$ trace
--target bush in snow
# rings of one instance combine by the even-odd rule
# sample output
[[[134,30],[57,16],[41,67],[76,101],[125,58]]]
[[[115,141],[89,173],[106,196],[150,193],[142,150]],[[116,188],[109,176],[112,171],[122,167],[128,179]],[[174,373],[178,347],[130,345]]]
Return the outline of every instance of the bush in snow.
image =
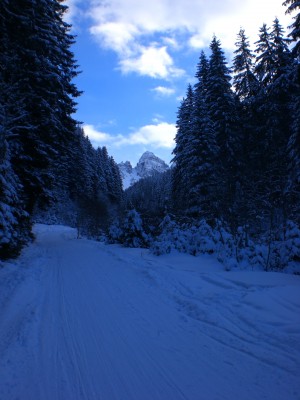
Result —
[[[149,241],[149,237],[145,232],[143,226],[142,220],[140,214],[134,209],[129,211],[128,211],[126,215],[121,229],[122,229],[120,239],[123,245],[127,247],[148,247]]]
[[[290,261],[300,261],[300,231],[298,227],[295,223],[291,221],[287,221],[286,228],[281,227],[282,238],[279,234],[277,240],[274,240],[269,243],[268,256],[265,269],[277,269],[281,270],[288,266]]]
[[[180,224],[173,219],[170,215],[166,215],[160,224],[158,230],[159,234],[152,240],[150,248],[151,252],[156,255],[166,254],[174,250],[196,256],[201,253],[216,254],[218,260],[225,265],[227,271],[237,267],[244,268],[249,268],[249,267],[267,270],[282,269],[286,267],[291,260],[300,261],[300,229],[292,222],[288,222],[286,228],[281,230],[281,234],[276,233],[276,239],[268,233],[265,237],[261,236],[255,239],[249,237],[248,228],[247,226],[237,228],[235,232],[231,232],[221,221],[217,221],[214,228],[204,220],[197,221],[193,220],[186,221]],[[137,247],[144,247],[150,242],[144,232],[139,214],[133,209],[128,215],[122,228],[112,226],[111,238],[114,236],[117,241],[121,240],[126,246]]]
[[[167,214],[159,226],[161,232],[152,243],[151,250],[154,254],[158,255],[168,253],[173,249],[174,249],[180,252],[192,254],[194,256],[200,253],[212,253],[216,250],[216,245],[212,228],[207,224],[205,220],[201,220],[199,223],[192,225],[184,225],[180,226]]]
[[[115,218],[109,228],[108,233],[108,243],[112,244],[117,243],[121,243],[122,239],[122,230],[120,224],[120,222],[118,218]]]
[[[160,234],[152,242],[150,248],[153,254],[158,255],[170,253],[171,249],[175,247],[175,240],[178,235],[175,234],[178,232],[176,223],[173,221],[169,215],[166,215],[160,224],[159,227]]]
[[[287,225],[286,236],[286,245],[289,256],[289,260],[298,261],[300,261],[300,230],[298,226],[293,222],[292,221],[288,221]]]
[[[203,218],[200,222],[190,228],[186,231],[187,245],[187,252],[195,256],[200,253],[207,253],[212,254],[216,249],[216,241],[214,233],[211,227],[207,223]]]

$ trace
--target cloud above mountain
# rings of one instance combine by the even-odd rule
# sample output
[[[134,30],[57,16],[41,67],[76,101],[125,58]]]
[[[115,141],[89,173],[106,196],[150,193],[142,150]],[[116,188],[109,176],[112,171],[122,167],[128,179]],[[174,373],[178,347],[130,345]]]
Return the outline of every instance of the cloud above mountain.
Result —
[[[155,148],[166,148],[170,149],[174,147],[174,140],[176,133],[176,125],[165,122],[157,122],[134,129],[128,136],[118,135],[111,135],[101,131],[92,125],[87,124],[83,126],[84,131],[95,147],[109,146],[112,147],[123,147],[137,145],[151,146]]]
[[[183,48],[192,50],[202,48],[209,45],[213,34],[221,38],[223,47],[228,50],[233,50],[236,35],[241,25],[244,27],[248,36],[256,38],[259,26],[264,22],[271,23],[275,16],[284,16],[284,8],[281,4],[283,0],[246,0],[242,1],[234,0],[224,0],[217,3],[204,0],[111,0],[107,1],[99,0],[85,0],[88,5],[86,13],[91,21],[90,32],[96,39],[101,47],[112,50],[119,56],[119,68],[124,74],[134,72],[140,75],[161,79],[173,79],[184,75],[184,70],[175,64],[174,57],[175,52]],[[274,14],[270,19],[270,8]]]

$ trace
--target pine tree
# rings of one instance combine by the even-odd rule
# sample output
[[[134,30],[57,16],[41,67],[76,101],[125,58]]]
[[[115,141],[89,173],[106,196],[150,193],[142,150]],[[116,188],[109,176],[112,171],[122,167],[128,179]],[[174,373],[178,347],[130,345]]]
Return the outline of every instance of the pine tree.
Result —
[[[249,42],[244,30],[241,28],[237,37],[235,55],[233,62],[233,74],[234,72],[233,84],[235,92],[239,99],[239,105],[238,109],[239,117],[240,143],[240,152],[236,155],[239,160],[239,180],[237,193],[238,199],[238,205],[237,212],[241,226],[248,226],[253,210],[253,201],[256,196],[256,190],[254,177],[259,164],[258,160],[260,152],[260,130],[258,128],[260,117],[260,108],[257,103],[258,95],[260,91],[260,85],[257,78],[254,73],[254,64],[255,56],[250,48]]]
[[[254,67],[254,61],[255,57],[253,53],[251,52],[249,42],[244,29],[240,29],[238,35],[236,44],[237,48],[234,52],[235,56],[233,60],[233,74],[234,72],[233,84],[235,91],[237,95],[241,101],[248,99],[252,97],[257,93],[258,89],[258,83],[253,71]]]
[[[7,111],[3,104],[0,104],[0,259],[8,258],[16,255],[20,252],[22,245],[26,243],[30,238],[29,231],[29,215],[23,210],[22,197],[22,187],[12,167],[11,162],[9,144],[9,136],[13,134],[12,124],[16,122],[13,118],[9,118],[5,111]]]
[[[289,48],[290,40],[286,38],[284,34],[284,30],[279,21],[277,17],[274,19],[271,34],[271,39],[273,48],[274,66],[274,80],[278,80],[283,74],[287,78],[294,66],[293,56]]]
[[[294,85],[294,89],[291,104],[290,102],[291,118],[291,134],[288,146],[290,165],[289,163],[290,171],[290,178],[293,186],[296,186],[296,198],[299,199],[300,171],[300,97],[300,39],[300,0],[287,0],[282,4],[287,7],[286,14],[291,14],[298,10],[298,13],[293,17],[294,21],[289,27],[291,31],[288,35],[294,43],[292,51],[293,56],[297,59],[294,65],[292,75],[290,78]]]
[[[71,115],[75,111],[73,98],[80,95],[72,81],[77,72],[73,55],[69,49],[75,39],[68,33],[70,28],[62,19],[66,9],[60,2],[47,0],[18,0],[7,3],[7,11],[6,25],[10,48],[16,53],[16,62],[12,65],[5,65],[5,80],[18,82],[17,94],[20,99],[26,98],[25,107],[27,115],[27,122],[31,125],[31,130],[19,129],[18,134],[12,154],[14,168],[24,188],[26,209],[31,213],[37,202],[47,202],[51,196],[50,186],[54,179],[51,171],[51,167],[68,147],[75,129],[75,122]]]
[[[217,145],[219,149],[218,156],[218,165],[216,169],[218,172],[218,179],[219,217],[223,216],[224,218],[233,222],[234,216],[234,200],[238,175],[238,165],[236,156],[239,152],[239,140],[237,106],[237,100],[231,89],[231,75],[219,40],[215,36],[210,44],[211,54],[209,61],[209,67],[206,100],[207,108],[209,117],[212,122]]]
[[[111,192],[112,201],[114,204],[119,205],[121,204],[123,197],[123,187],[122,180],[119,168],[113,157],[111,157],[110,160],[111,164],[112,176],[113,185],[112,183],[112,194]]]
[[[75,98],[80,94],[72,81],[77,74],[77,67],[70,48],[75,39],[69,32],[70,26],[63,21],[63,16],[67,9],[60,0],[17,0],[13,1],[3,0],[0,5],[0,39],[1,43],[0,64],[0,99],[2,132],[4,128],[4,138],[2,146],[6,155],[4,164],[11,170],[10,174],[19,189],[14,192],[14,202],[22,207],[28,223],[22,225],[24,238],[29,237],[30,229],[29,220],[37,206],[48,205],[53,198],[54,181],[63,181],[68,173],[68,163],[71,159],[71,150],[74,143],[76,122],[72,116],[75,110]],[[2,169],[2,177],[7,174]],[[17,194],[20,198],[16,199]]]
[[[31,128],[26,119],[27,115],[24,107],[25,99],[17,95],[19,87],[19,84],[9,77],[7,73],[7,65],[13,65],[17,62],[18,56],[10,47],[10,41],[9,30],[7,24],[7,19],[9,14],[8,1],[4,0],[0,5],[0,45],[1,49],[0,56],[0,259],[3,259],[15,256],[20,252],[22,245],[30,239],[30,230],[29,215],[24,211],[23,196],[23,188],[12,166],[12,150],[14,146],[14,141],[20,128],[27,129]]]
[[[189,156],[189,163],[188,167],[189,181],[188,195],[189,201],[189,214],[200,216],[204,216],[212,220],[215,215],[215,202],[214,195],[216,192],[216,173],[215,168],[218,151],[216,143],[215,133],[212,122],[210,119],[206,103],[206,96],[208,89],[208,78],[209,64],[204,52],[201,52],[196,74],[197,82],[194,87],[194,104],[191,118],[190,137],[186,145],[186,151]]]
[[[195,76],[197,80],[197,81],[194,86],[194,90],[196,93],[197,98],[198,98],[205,102],[205,99],[208,88],[208,81],[209,63],[204,51],[201,51],[199,61],[197,66],[197,70]]]
[[[127,211],[123,224],[122,229],[121,239],[124,246],[129,247],[147,247],[149,239],[144,230],[143,223],[142,219],[139,213],[134,209]]]
[[[267,87],[270,82],[272,82],[274,69],[273,66],[274,66],[273,49],[271,42],[270,30],[265,23],[260,29],[259,34],[259,40],[254,43],[257,45],[255,52],[258,54],[256,58],[255,72],[258,79],[262,87]]]
[[[296,42],[293,48],[293,55],[298,58],[299,61],[300,57],[300,12],[298,12],[297,16],[293,16],[294,20],[293,24],[288,27],[292,29],[288,36],[291,37],[294,42]],[[300,10],[300,1],[298,0],[288,0],[284,1],[283,5],[288,7],[286,11],[286,15],[292,13],[297,10]]]
[[[186,208],[188,201],[189,173],[189,155],[187,145],[190,139],[190,132],[193,109],[193,90],[191,85],[188,85],[186,96],[183,100],[178,110],[177,119],[177,133],[175,139],[176,145],[173,151],[174,157],[172,161],[174,164],[172,176],[172,191],[174,202],[174,208],[181,210]]]
[[[285,224],[289,213],[289,205],[290,189],[288,189],[288,144],[291,133],[291,119],[290,106],[292,93],[296,90],[291,78],[294,64],[292,56],[287,44],[282,27],[276,17],[273,24],[271,33],[265,26],[262,31],[256,52],[258,53],[256,70],[260,75],[262,89],[256,99],[256,105],[262,116],[260,123],[261,135],[260,141],[261,145],[260,155],[256,162],[260,167],[255,178],[258,188],[260,204],[257,208],[261,213],[262,220],[268,223],[271,231],[280,224]]]

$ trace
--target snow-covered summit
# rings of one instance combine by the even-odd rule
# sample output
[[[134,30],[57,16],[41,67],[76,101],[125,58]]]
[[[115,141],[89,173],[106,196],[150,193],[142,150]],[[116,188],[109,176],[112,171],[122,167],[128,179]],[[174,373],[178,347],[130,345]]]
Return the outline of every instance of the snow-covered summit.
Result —
[[[128,173],[126,174],[131,174],[133,169],[132,165],[131,165],[130,161],[124,161],[126,162],[122,162],[119,164],[118,165],[121,172],[121,174]]]
[[[162,173],[168,170],[169,166],[161,159],[153,154],[152,152],[146,151],[141,157],[136,166],[132,167],[131,163],[128,161],[118,164],[123,182],[123,188],[126,189],[142,178],[148,177],[156,173]]]
[[[158,172],[160,173],[164,172],[169,168],[167,164],[161,159],[153,154],[152,152],[146,151],[141,157],[136,167],[136,168],[137,173],[142,177],[152,176],[154,172]]]

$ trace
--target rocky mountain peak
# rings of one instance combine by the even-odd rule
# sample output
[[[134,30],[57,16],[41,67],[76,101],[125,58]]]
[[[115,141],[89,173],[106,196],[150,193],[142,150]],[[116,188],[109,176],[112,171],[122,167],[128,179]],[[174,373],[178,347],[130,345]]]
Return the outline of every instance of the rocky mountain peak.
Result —
[[[120,162],[122,163],[118,164],[120,170],[122,170],[129,174],[132,173],[133,168],[130,162],[131,161],[126,161],[124,162]]]
[[[163,172],[167,170],[169,168],[167,164],[162,160],[151,152],[147,151],[141,157],[136,167],[137,174],[144,178],[145,177],[153,175],[154,172]]]
[[[136,166],[134,169],[129,161],[128,161],[118,164],[123,182],[123,188],[126,189],[142,178],[148,177],[156,173],[162,173],[168,170],[169,167],[163,160],[156,156],[150,151],[146,151],[140,158]]]

